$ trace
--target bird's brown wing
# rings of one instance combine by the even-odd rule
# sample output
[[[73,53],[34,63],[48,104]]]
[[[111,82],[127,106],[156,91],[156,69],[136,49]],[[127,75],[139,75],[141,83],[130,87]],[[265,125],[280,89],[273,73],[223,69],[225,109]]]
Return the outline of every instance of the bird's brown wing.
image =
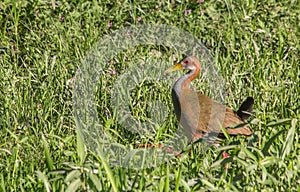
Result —
[[[222,126],[226,128],[226,132],[231,135],[251,135],[252,133],[251,128],[247,126],[243,126],[243,125],[245,122],[238,116],[236,112],[231,109],[227,107],[226,110],[224,122]],[[235,128],[229,128],[233,126],[239,125],[240,123],[240,126],[238,126]]]
[[[251,135],[252,133],[250,127],[242,125],[245,123],[238,115],[235,111],[219,103],[214,101],[207,96],[206,95],[198,94],[198,96],[201,108],[201,109],[206,112],[204,114],[200,114],[199,118],[199,122],[203,122],[207,127],[206,129],[202,128],[204,130],[210,132],[220,133],[222,132],[220,126],[221,125],[225,128],[226,128],[227,133],[231,135]],[[240,109],[248,110],[248,111],[252,109],[253,102],[251,98],[247,98],[247,99],[242,105]],[[230,128],[237,125],[241,125],[234,128]]]
[[[227,133],[231,135],[251,135],[252,132],[250,128],[246,126],[235,128],[228,128],[238,124],[243,124],[244,122],[237,114],[236,112],[229,108],[219,103],[214,101],[207,96],[202,94],[197,93],[191,90],[186,90],[181,93],[179,101],[180,107],[180,115],[176,116],[180,118],[180,123],[183,127],[186,134],[189,138],[194,141],[202,137],[205,133],[209,133],[211,132],[216,133],[220,133],[222,132],[220,127],[221,125],[226,128]]]
[[[207,96],[202,94],[197,93],[191,90],[184,90],[181,94],[180,98],[180,102],[181,114],[180,123],[183,127],[186,134],[194,141],[202,137],[206,133],[215,132],[213,133],[218,133],[221,131],[220,127],[224,121],[225,115],[226,107],[219,103],[215,102]]]

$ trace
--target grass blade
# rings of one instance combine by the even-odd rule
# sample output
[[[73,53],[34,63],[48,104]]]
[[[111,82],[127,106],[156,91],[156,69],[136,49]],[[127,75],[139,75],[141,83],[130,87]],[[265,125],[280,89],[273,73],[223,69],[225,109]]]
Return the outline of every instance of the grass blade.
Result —
[[[36,171],[36,173],[37,177],[43,181],[45,187],[47,192],[50,192],[51,191],[51,187],[47,177],[45,174],[40,171]]]
[[[169,164],[167,164],[166,167],[166,176],[165,180],[164,191],[169,191],[170,189],[170,184],[169,173],[170,175],[169,168]]]
[[[48,145],[46,141],[44,136],[42,136],[42,140],[44,152],[46,160],[46,162],[47,166],[50,171],[53,170],[54,166],[53,165],[53,161],[51,157],[51,155],[49,151]]]
[[[291,123],[291,127],[288,133],[285,141],[282,148],[280,155],[282,160],[284,160],[287,154],[288,155],[292,149],[293,145],[294,138],[295,134],[295,129],[297,121],[297,119],[292,119]]]
[[[98,177],[92,173],[90,173],[89,177],[94,185],[96,187],[97,191],[102,191],[103,190],[102,187],[101,183]]]
[[[81,172],[78,170],[74,170],[69,173],[68,174],[65,179],[65,182],[68,183],[78,178],[80,178]]]
[[[77,128],[77,153],[79,157],[81,166],[84,162],[87,155],[86,148],[86,147],[83,141],[83,138],[79,130]]]
[[[178,171],[176,173],[175,187],[174,191],[177,192],[179,191],[180,180],[181,172],[181,167],[179,167]]]
[[[286,124],[292,120],[288,118],[286,119],[281,119],[277,121],[269,123],[266,125],[268,127],[277,126]]]
[[[112,186],[113,191],[117,192],[118,190],[114,177],[114,176],[109,166],[108,162],[107,162],[103,152],[102,149],[98,148],[97,151],[98,153],[97,154],[99,155],[98,158],[100,157],[100,159],[105,170],[107,174],[109,180]]]
[[[218,189],[211,183],[205,179],[203,179],[202,182],[204,184],[208,187],[209,187],[210,191],[218,191]]]
[[[283,133],[284,131],[285,130],[280,130],[280,131],[276,133],[273,137],[271,137],[267,143],[265,145],[262,151],[263,154],[266,155],[267,155],[267,153],[271,145],[277,137]]]
[[[66,192],[72,192],[77,191],[77,189],[81,186],[81,182],[80,178],[79,178],[75,180],[70,184],[66,190]]]

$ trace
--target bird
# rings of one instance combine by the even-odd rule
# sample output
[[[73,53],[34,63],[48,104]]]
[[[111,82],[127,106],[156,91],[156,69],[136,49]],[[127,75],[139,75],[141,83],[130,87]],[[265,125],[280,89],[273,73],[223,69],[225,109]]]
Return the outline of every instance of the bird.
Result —
[[[191,82],[200,74],[201,68],[200,62],[198,58],[194,56],[188,56],[163,72],[166,74],[179,70],[188,70],[188,72],[176,81],[172,89],[172,100],[175,114],[185,133],[192,143],[208,135],[214,135],[218,137],[222,136],[221,125],[226,131],[228,135],[244,135],[249,136],[253,133],[251,129],[244,121],[250,117],[254,101],[253,97],[248,97],[242,104],[240,108],[236,111],[218,102],[203,94],[197,92],[191,88]]]

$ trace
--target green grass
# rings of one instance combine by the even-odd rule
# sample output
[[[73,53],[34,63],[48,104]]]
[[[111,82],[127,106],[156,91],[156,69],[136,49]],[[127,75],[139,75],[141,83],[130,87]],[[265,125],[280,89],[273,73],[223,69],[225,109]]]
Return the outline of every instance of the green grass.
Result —
[[[141,3],[124,0],[114,3],[103,1],[14,1],[4,0],[0,5],[0,164],[0,191],[73,191],[77,190],[121,191],[300,191],[300,146],[299,142],[300,128],[299,124],[300,96],[300,46],[299,42],[300,32],[300,5],[298,0],[277,2],[272,0],[256,1],[163,1],[160,7],[158,2],[147,0]],[[171,25],[187,31],[200,39],[210,51],[226,83],[226,104],[236,109],[249,94],[255,98],[254,115],[252,122],[253,136],[247,138],[243,137],[231,138],[222,142],[220,148],[211,147],[203,154],[197,146],[193,147],[191,155],[173,159],[156,167],[135,170],[111,166],[105,156],[89,150],[76,133],[76,126],[72,111],[73,78],[78,70],[80,63],[89,49],[104,36],[130,25],[141,25],[142,23],[163,24]],[[98,113],[110,135],[123,146],[132,147],[135,143],[148,140],[154,143],[163,142],[176,128],[177,122],[172,111],[170,88],[158,81],[156,85],[146,84],[136,88],[132,96],[139,109],[132,109],[136,116],[146,116],[147,102],[153,102],[155,97],[166,104],[170,111],[167,119],[150,138],[141,138],[136,134],[129,133],[116,121],[114,112],[111,110],[110,93],[115,81],[135,61],[142,61],[153,56],[171,62],[181,59],[176,51],[163,47],[147,45],[130,49],[116,55],[100,77],[96,96]],[[205,86],[201,88],[197,82],[193,86],[205,93]],[[225,149],[230,157],[223,160],[222,153]],[[191,9],[191,14],[185,15],[185,10]],[[116,75],[111,75],[110,70],[116,70]],[[106,26],[112,21],[112,27]]]

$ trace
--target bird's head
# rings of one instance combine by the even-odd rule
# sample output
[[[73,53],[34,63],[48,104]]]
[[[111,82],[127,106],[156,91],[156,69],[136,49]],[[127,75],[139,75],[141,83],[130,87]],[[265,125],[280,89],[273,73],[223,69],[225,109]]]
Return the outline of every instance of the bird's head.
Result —
[[[198,69],[200,69],[200,63],[197,57],[193,56],[189,56],[185,58],[178,63],[176,63],[176,64],[169,68],[165,71],[164,70],[164,74],[168,74],[167,73],[179,70],[183,70],[185,69],[190,71],[194,71]]]

